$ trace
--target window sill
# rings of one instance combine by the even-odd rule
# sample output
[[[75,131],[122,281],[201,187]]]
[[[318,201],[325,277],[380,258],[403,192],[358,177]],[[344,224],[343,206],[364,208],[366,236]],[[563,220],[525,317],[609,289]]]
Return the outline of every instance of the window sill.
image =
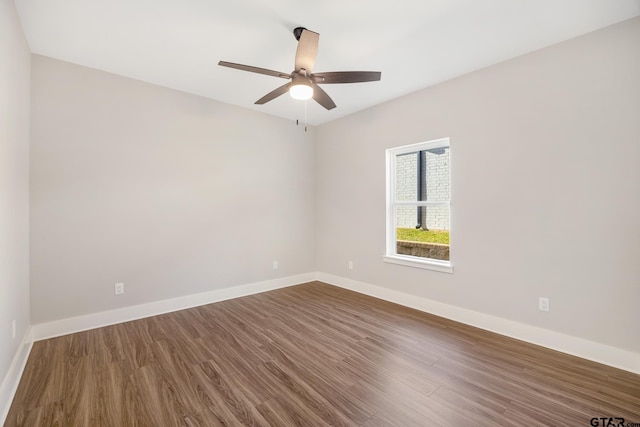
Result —
[[[444,261],[430,260],[409,256],[385,255],[383,258],[384,262],[396,264],[410,267],[419,268],[442,272],[452,274],[453,272],[453,267],[450,262]]]

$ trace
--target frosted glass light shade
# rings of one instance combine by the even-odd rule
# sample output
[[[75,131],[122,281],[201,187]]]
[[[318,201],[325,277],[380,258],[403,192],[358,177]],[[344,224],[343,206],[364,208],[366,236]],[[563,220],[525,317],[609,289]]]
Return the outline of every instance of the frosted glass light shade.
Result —
[[[311,86],[304,84],[298,84],[290,87],[289,91],[292,98],[299,100],[305,100],[310,99],[313,95],[313,89]]]

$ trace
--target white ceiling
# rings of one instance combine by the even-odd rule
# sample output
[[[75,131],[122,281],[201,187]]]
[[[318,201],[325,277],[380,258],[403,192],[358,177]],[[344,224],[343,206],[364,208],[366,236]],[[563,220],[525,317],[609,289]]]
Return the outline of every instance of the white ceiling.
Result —
[[[320,34],[319,52],[314,72],[360,70],[382,71],[381,82],[323,86],[338,106],[328,112],[311,100],[307,106],[309,124],[321,124],[402,95],[504,60],[640,15],[640,0],[399,0],[380,2],[364,0],[140,0],[14,0],[32,52],[195,94],[293,120],[303,117],[304,103],[284,95],[263,106],[254,105],[255,101],[284,82],[280,79],[221,67],[216,62],[225,60],[291,73],[297,42],[291,32],[294,27],[303,26]]]

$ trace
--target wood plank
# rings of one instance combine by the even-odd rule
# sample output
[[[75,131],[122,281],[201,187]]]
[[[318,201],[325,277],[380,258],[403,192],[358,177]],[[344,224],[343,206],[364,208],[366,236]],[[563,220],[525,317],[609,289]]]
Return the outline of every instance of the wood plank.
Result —
[[[478,425],[482,426],[587,425],[592,417],[624,417],[627,423],[640,423],[640,376],[612,368],[318,282],[314,282],[33,343],[32,351],[4,426],[123,426],[134,425],[183,426],[381,426]]]

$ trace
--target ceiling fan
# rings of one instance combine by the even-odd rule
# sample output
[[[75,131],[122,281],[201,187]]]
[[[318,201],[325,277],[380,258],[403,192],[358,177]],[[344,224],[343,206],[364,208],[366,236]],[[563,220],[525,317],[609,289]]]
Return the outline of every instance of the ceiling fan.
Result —
[[[219,61],[218,65],[227,67],[286,79],[290,81],[267,94],[255,102],[255,104],[264,104],[289,91],[293,98],[303,100],[312,98],[329,111],[336,107],[335,103],[319,85],[324,84],[351,83],[379,81],[381,77],[381,72],[361,71],[328,72],[312,73],[318,52],[319,34],[302,27],[297,27],[293,31],[295,37],[298,41],[295,59],[295,69],[291,73],[287,73],[251,66],[223,61]]]

